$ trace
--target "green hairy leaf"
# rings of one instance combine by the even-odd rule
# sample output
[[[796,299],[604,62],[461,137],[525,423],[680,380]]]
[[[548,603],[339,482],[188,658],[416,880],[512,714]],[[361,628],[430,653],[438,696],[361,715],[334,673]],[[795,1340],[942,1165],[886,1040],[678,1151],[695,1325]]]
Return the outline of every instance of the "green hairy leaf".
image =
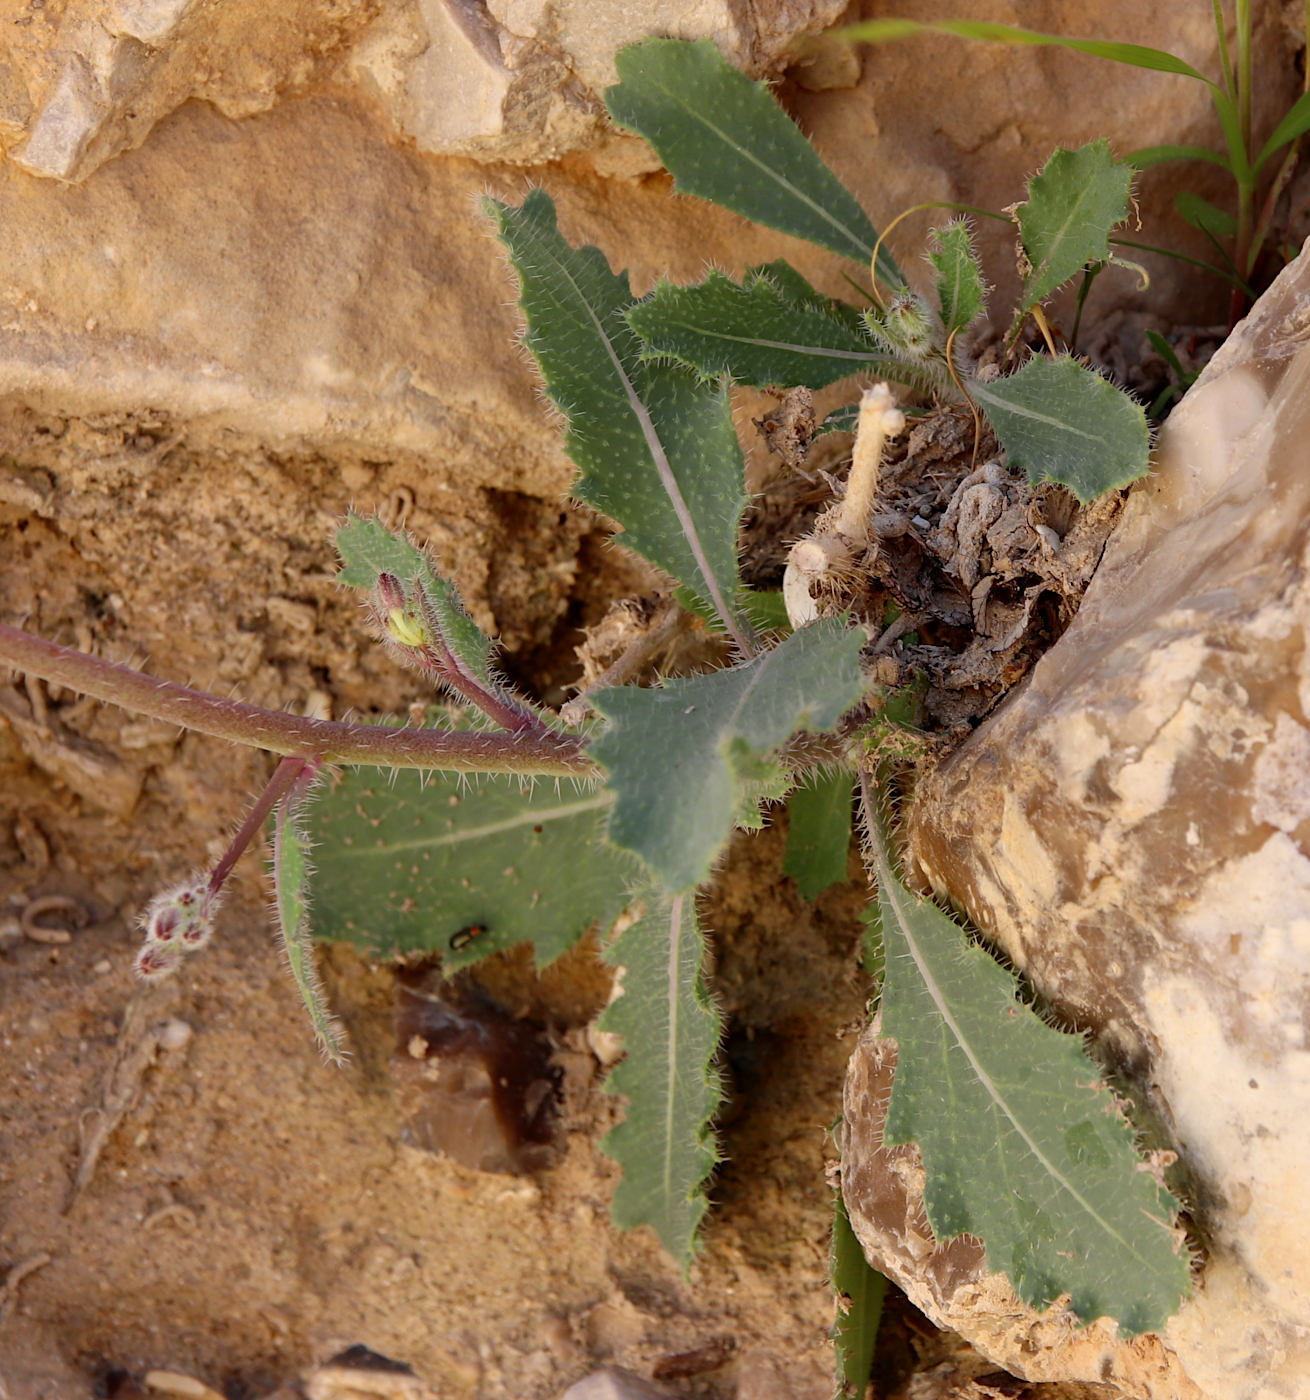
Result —
[[[767,280],[786,302],[799,307],[811,306],[835,316],[850,329],[858,331],[863,325],[861,312],[849,304],[818,291],[807,278],[784,259],[775,259],[771,262],[750,266],[743,281],[748,285],[762,279]]]
[[[326,786],[310,814],[319,867],[315,882],[318,938],[348,940],[373,956],[392,956],[417,950],[441,952],[447,970],[465,965],[496,951],[531,941],[539,966],[555,960],[596,921],[607,928],[627,903],[627,891],[638,870],[631,858],[607,845],[602,838],[603,818],[611,800],[607,792],[539,783],[525,790],[517,778],[490,778],[472,786],[453,775],[428,778],[408,770],[390,775],[367,768],[348,770],[335,786]]]
[[[728,63],[709,40],[650,39],[620,51],[615,61],[621,82],[605,91],[605,102],[615,123],[647,139],[671,174],[679,191],[707,199],[760,224],[812,242],[868,266],[878,237],[866,214],[773,99],[764,83],[755,83]],[[879,250],[878,275],[889,284],[903,285],[906,280],[885,248]]]
[[[670,355],[705,376],[728,375],[738,383],[761,387],[775,385],[821,387],[859,371],[900,378],[896,362],[873,346],[860,327],[857,315],[839,316],[815,301],[797,302],[789,297],[767,276],[750,277],[740,286],[718,271],[711,271],[700,285],[682,287],[663,282],[629,313],[628,322],[646,344],[647,355]]]
[[[852,1227],[840,1191],[834,1197],[834,1217],[829,1265],[830,1277],[839,1304],[832,1335],[836,1351],[838,1394],[846,1400],[863,1400],[868,1388],[886,1288],[886,1278],[868,1264],[861,1245]]]
[[[418,581],[428,600],[445,639],[465,667],[489,688],[498,685],[491,666],[492,644],[466,612],[454,586],[434,571],[426,555],[401,535],[390,531],[375,517],[363,518],[352,511],[334,539],[344,567],[336,575],[339,583],[371,593],[376,587],[379,575],[387,572],[406,584]]]
[[[985,305],[985,291],[979,262],[968,226],[961,219],[934,231],[930,243],[936,245],[928,252],[928,260],[934,269],[939,312],[946,334],[965,329],[982,313]]]
[[[831,886],[846,881],[851,832],[854,776],[848,770],[821,773],[792,792],[789,804],[789,827],[783,867],[784,873],[795,878],[802,898],[812,902]]]
[[[861,698],[863,686],[858,659],[864,635],[835,620],[815,622],[788,637],[777,648],[733,668],[668,682],[658,689],[617,688],[591,695],[595,708],[610,721],[590,752],[607,771],[615,799],[609,830],[610,841],[641,856],[670,895],[684,892],[703,882],[752,793],[748,784],[769,781],[759,765],[799,730],[827,731]]]
[[[744,650],[749,632],[730,606],[738,591],[736,540],[744,504],[743,463],[725,388],[701,383],[681,368],[643,362],[641,344],[625,319],[633,303],[626,274],[614,274],[598,248],[572,249],[558,233],[553,202],[542,190],[534,190],[518,209],[487,199],[483,208],[494,218],[520,283],[526,345],[537,360],[550,397],[568,421],[564,445],[582,472],[574,494],[624,525],[623,543],[684,584],[710,617],[716,616]]]
[[[1144,410],[1123,392],[1067,355],[1053,360],[1039,356],[1011,376],[987,383],[971,381],[969,394],[981,404],[1012,466],[1023,469],[1032,483],[1052,481],[1066,485],[1084,504],[1107,491],[1127,484],[1144,475],[1149,467],[1150,433]]]
[[[604,1085],[609,1093],[627,1096],[629,1104],[623,1121],[604,1137],[601,1148],[623,1166],[623,1177],[614,1196],[612,1214],[619,1228],[652,1225],[668,1251],[686,1267],[694,1251],[696,1231],[707,1209],[704,1185],[718,1158],[710,1123],[724,1095],[713,1061],[722,1032],[722,1019],[706,991],[702,972],[705,948],[691,893],[667,901],[651,895],[648,911],[614,943],[605,956],[620,969],[621,994],[600,1018],[599,1028],[622,1035],[626,1056]]]
[[[1127,217],[1134,168],[1115,161],[1107,141],[1097,141],[1073,151],[1058,148],[1029,184],[1029,199],[1016,211],[1022,245],[1030,267],[1021,295],[1020,316],[1043,301],[1088,264],[1109,258],[1109,232]]]
[[[280,939],[289,969],[308,1016],[318,1045],[329,1062],[340,1065],[347,1059],[338,1024],[328,1012],[315,964],[315,953],[309,926],[307,891],[310,872],[308,854],[311,844],[300,823],[299,802],[289,795],[278,805],[273,818],[273,847],[274,907]]]
[[[1173,1226],[1178,1203],[1139,1163],[1131,1127],[1077,1037],[1052,1029],[1021,1000],[1017,981],[935,905],[910,893],[894,868],[887,825],[868,786],[863,799],[873,809],[871,846],[886,957],[881,998],[882,1033],[898,1042],[898,1056],[884,1138],[888,1144],[918,1143],[926,1174],[925,1203],[931,1228],[940,1241],[969,1232],[984,1241],[988,1268],[1007,1274],[1022,1301],[1039,1310],[1068,1293],[1070,1309],[1084,1322],[1109,1315],[1130,1335],[1160,1328],[1188,1291],[1188,1254]]]

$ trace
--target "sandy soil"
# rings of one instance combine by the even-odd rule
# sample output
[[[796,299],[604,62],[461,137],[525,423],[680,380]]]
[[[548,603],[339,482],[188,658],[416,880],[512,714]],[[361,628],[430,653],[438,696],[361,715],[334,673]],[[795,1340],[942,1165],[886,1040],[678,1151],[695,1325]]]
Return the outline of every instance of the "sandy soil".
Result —
[[[782,832],[744,839],[708,903],[736,1091],[705,1249],[685,1280],[648,1232],[616,1233],[607,1220],[616,1168],[596,1147],[613,1111],[593,1062],[574,1066],[581,1085],[560,1166],[531,1179],[477,1173],[406,1145],[390,1072],[393,973],[337,946],[325,956],[329,992],[358,1052],[344,1073],[320,1063],[273,945],[258,862],[243,862],[215,944],[175,981],[142,991],[131,975],[138,909],[164,883],[208,862],[269,767],[266,759],[19,681],[0,688],[0,1100],[0,1274],[17,1282],[0,1296],[0,1380],[9,1400],[130,1394],[150,1369],[180,1371],[231,1397],[264,1395],[356,1342],[408,1364],[440,1395],[546,1397],[606,1361],[650,1376],[662,1359],[710,1344],[725,1361],[715,1371],[669,1381],[683,1395],[817,1396],[829,1394],[826,1167],[845,1059],[863,1010],[856,887],[837,887],[811,910],[781,873]],[[54,638],[268,705],[318,713],[397,712],[422,692],[369,642],[355,608],[332,584],[331,526],[349,504],[389,510],[442,549],[481,624],[500,632],[513,676],[553,702],[571,677],[577,630],[641,579],[585,516],[520,494],[440,489],[416,464],[279,459],[228,439],[185,450],[158,418],[85,424],[25,415],[3,424],[0,503],[0,612]],[[61,944],[22,937],[18,917],[30,899],[53,893],[77,900],[89,922]],[[98,1150],[94,1172],[77,1192],[78,1167]],[[540,995],[567,999],[567,975]]]

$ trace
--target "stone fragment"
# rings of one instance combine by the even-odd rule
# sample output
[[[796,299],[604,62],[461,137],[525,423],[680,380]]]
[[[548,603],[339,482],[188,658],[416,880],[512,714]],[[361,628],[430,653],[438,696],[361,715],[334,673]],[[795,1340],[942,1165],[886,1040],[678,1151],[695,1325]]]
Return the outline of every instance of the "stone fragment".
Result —
[[[569,1386],[562,1394],[561,1400],[671,1400],[670,1393],[645,1381],[640,1377],[624,1369],[610,1366],[596,1371]]]
[[[1212,1400],[1272,1400],[1310,1393],[1310,1218],[1304,1189],[1310,1085],[1310,626],[1310,483],[1303,452],[1310,435],[1310,256],[1303,252],[1265,295],[1212,362],[1163,430],[1154,474],[1134,491],[1076,619],[1018,692],[919,788],[910,820],[912,853],[934,887],[962,905],[1065,1020],[1091,1032],[1101,1052],[1135,1083],[1182,1155],[1202,1260],[1194,1295],[1162,1334],[1161,1376],[1177,1366]],[[893,1274],[929,1312],[1022,1376],[1045,1367],[1047,1342],[1027,1353],[993,1335],[1004,1307],[965,1270],[943,1293],[936,1261],[966,1246],[917,1236],[913,1257],[904,1225],[913,1208],[880,1204],[876,1111],[882,1089],[866,1046],[853,1063],[847,1167],[868,1197],[855,1224],[875,1258],[890,1250]]]
[[[771,75],[784,67],[799,36],[832,25],[845,7],[839,0],[774,0],[745,9],[724,0],[701,0],[691,5],[663,0],[637,7],[591,0],[411,0],[410,4],[389,8],[358,44],[346,66],[353,76],[379,98],[399,128],[426,152],[523,163],[556,160],[571,150],[598,148],[607,164],[659,168],[634,155],[627,142],[620,158],[604,113],[603,90],[617,79],[613,58],[620,48],[654,34],[688,39],[713,38],[728,58],[754,76]],[[840,58],[830,54],[812,64],[815,84],[822,86],[852,85],[859,72],[858,62],[845,47]]]
[[[377,1353],[357,1343],[331,1358],[304,1377],[304,1393],[308,1400],[434,1400],[435,1392],[408,1365]]]

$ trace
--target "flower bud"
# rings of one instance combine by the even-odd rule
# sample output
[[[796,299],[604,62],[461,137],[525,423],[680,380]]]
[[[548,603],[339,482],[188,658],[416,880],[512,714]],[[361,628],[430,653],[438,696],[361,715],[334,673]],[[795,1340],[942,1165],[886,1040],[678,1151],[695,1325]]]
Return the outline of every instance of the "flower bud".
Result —
[[[162,980],[172,975],[180,964],[184,955],[180,948],[175,945],[148,942],[139,949],[134,962],[135,973],[141,980],[149,982]]]
[[[216,900],[205,877],[200,877],[156,896],[147,907],[142,918],[146,948],[170,949],[180,954],[197,950],[208,942],[212,932]]]
[[[866,323],[873,334],[892,354],[916,361],[924,359],[935,346],[936,330],[932,314],[922,298],[913,293],[907,292],[896,297],[888,306],[880,320],[872,321],[866,312]]]
[[[431,641],[431,633],[417,601],[408,596],[399,579],[394,575],[383,572],[378,575],[372,601],[378,621],[390,639],[408,648],[421,648]]]

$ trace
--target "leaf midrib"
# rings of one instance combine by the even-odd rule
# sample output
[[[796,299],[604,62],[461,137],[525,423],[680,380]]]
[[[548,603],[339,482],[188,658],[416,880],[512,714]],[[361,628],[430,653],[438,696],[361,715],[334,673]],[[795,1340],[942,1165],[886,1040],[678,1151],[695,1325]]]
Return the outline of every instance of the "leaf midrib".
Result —
[[[913,899],[891,872],[885,852],[879,850],[877,863],[880,884],[887,900],[896,916],[897,924],[914,960],[920,976],[944,1022],[967,1059],[979,1083],[1057,1185],[1065,1191],[1106,1234],[1146,1267],[1151,1267],[1151,1261],[1139,1252],[1047,1157],[984,1066],[952,1012],[946,998],[926,964],[912,932],[905,910],[906,901]]]
[[[336,854],[341,858],[369,858],[386,857],[396,852],[431,849],[458,845],[470,841],[478,841],[518,829],[574,817],[602,809],[613,800],[613,793],[603,791],[593,796],[550,809],[530,809],[505,819],[440,835],[386,843],[382,846],[366,846],[343,848]]]
[[[728,632],[744,653],[751,649],[736,616],[729,608],[710,565],[696,525],[674,474],[663,445],[644,402],[640,398],[603,322],[567,266],[548,247],[545,251],[560,275],[572,290],[591,321],[610,361],[622,384],[631,410],[636,418],[663,488],[704,582],[710,600]]]
[[[665,95],[689,117],[714,133],[731,149],[787,191],[862,251],[867,259],[872,257],[873,249],[862,237],[854,233],[839,220],[748,149],[742,145],[702,114],[685,105],[681,97],[648,77],[651,86]]]

